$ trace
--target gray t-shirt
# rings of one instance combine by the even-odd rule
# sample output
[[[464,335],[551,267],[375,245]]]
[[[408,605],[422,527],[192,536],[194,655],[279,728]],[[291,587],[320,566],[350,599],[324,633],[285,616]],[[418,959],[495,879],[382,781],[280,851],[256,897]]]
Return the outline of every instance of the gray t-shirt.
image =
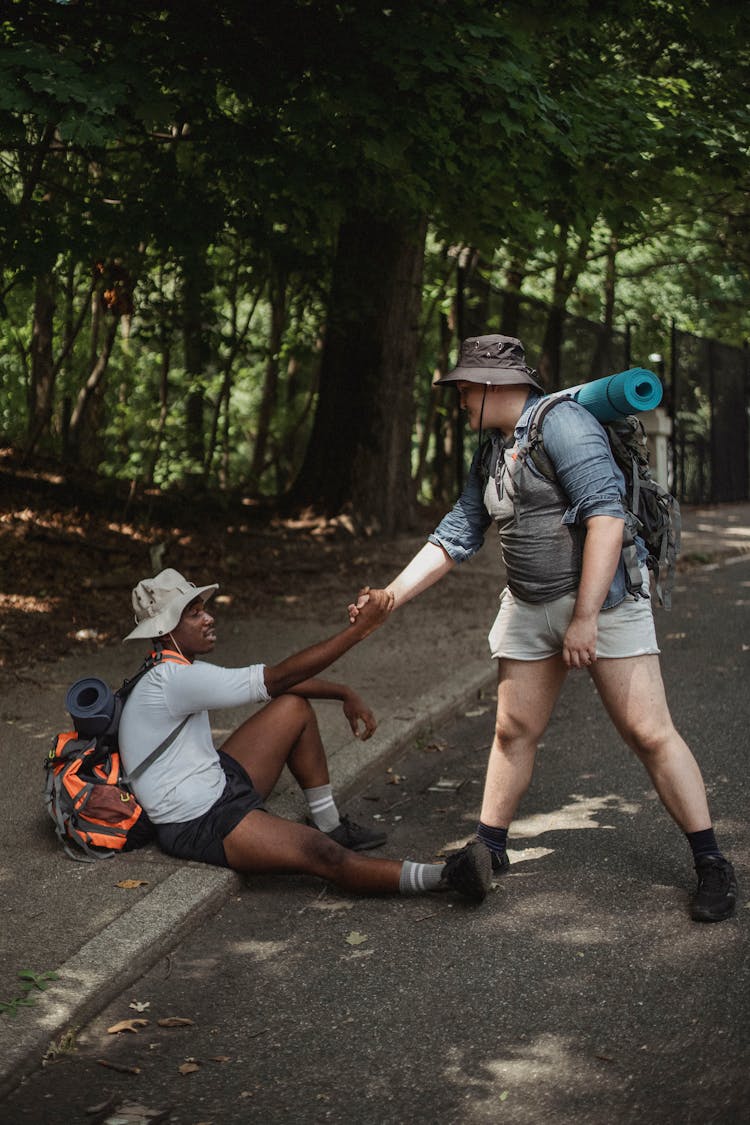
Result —
[[[212,738],[208,710],[268,701],[270,697],[265,687],[262,664],[236,669],[224,668],[201,662],[186,664],[165,662],[156,666],[139,681],[124,705],[119,730],[119,744],[125,774],[137,767],[180,723],[187,714],[191,716],[174,741],[144,772],[133,784],[134,795],[155,824],[186,822],[205,813],[221,795],[226,780]]]
[[[569,506],[569,500],[556,481],[550,481],[535,473],[525,458],[517,456],[516,446],[500,451],[494,476],[489,478],[484,495],[485,506],[497,523],[507,584],[514,596],[528,603],[538,604],[557,599],[577,589],[580,581],[584,528],[564,523],[564,516]]]

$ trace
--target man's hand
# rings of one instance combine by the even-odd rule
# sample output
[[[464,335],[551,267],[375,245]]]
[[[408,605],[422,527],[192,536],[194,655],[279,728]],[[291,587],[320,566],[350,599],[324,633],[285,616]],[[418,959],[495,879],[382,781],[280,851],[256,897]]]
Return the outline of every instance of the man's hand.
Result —
[[[598,615],[591,617],[573,617],[566,631],[563,641],[562,656],[567,668],[587,668],[597,660],[596,650]]]
[[[371,588],[365,585],[358,593],[357,602],[350,604],[347,608],[350,623],[354,624],[359,614],[359,612],[367,603],[369,599]]]
[[[369,739],[376,729],[377,723],[371,710],[356,693],[350,690],[343,701],[343,710],[355,737],[363,741]],[[364,728],[360,733],[359,725],[361,721]]]
[[[394,595],[386,590],[363,587],[358,596],[356,603],[348,607],[349,618],[351,625],[359,631],[363,638],[380,626],[394,607]]]

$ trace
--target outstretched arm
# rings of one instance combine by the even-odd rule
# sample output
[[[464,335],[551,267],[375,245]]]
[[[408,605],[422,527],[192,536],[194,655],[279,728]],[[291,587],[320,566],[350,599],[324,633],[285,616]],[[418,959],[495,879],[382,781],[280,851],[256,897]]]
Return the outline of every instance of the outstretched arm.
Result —
[[[396,608],[410,600],[434,584],[455,567],[455,563],[441,546],[428,541],[392,582],[386,587],[386,591],[393,594],[394,599],[393,608]]]
[[[359,611],[355,621],[342,631],[327,639],[288,657],[277,665],[267,666],[264,671],[265,686],[270,696],[275,697],[295,687],[301,688],[305,681],[313,680],[318,674],[337,660],[352,647],[371,633],[385,620],[393,605],[393,595],[385,591],[368,591],[368,601]],[[307,694],[299,690],[298,694]]]
[[[432,542],[428,542],[386,588],[385,592],[393,597],[392,609],[394,609],[407,602],[434,584],[456,565],[444,549]],[[348,606],[349,620],[355,622],[361,609],[367,604],[368,597],[375,592],[366,587],[359,594],[357,602]]]

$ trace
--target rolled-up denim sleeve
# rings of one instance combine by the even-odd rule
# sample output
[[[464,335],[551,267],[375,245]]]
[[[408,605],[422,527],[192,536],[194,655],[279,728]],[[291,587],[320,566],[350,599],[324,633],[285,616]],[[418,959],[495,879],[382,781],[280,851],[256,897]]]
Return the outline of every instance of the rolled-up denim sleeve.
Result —
[[[575,402],[564,401],[549,412],[543,423],[543,440],[544,448],[554,467],[558,481],[570,500],[570,505],[563,518],[564,524],[580,524],[593,516],[604,515],[625,519],[623,500],[625,486],[624,477],[614,461],[605,430],[589,411]]]
[[[460,497],[452,509],[444,517],[433,533],[429,537],[429,541],[442,547],[455,563],[461,563],[473,556],[483,545],[485,532],[492,521],[483,501],[483,486],[479,450],[474,455],[465,487]]]

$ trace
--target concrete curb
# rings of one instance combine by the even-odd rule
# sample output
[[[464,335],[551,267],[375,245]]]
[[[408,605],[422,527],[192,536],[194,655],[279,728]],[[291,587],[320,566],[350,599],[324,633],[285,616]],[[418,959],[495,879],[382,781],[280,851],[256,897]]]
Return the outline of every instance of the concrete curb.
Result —
[[[230,893],[241,885],[239,876],[227,870],[192,864],[178,870],[88,942],[57,970],[60,980],[46,992],[40,993],[33,1007],[12,1018],[6,1017],[0,1027],[0,1098],[4,1096],[38,1065],[50,1046],[58,1042],[62,1035],[86,1022],[178,942],[206,916],[217,909]]]
[[[123,990],[131,985],[242,885],[241,877],[231,871],[191,863],[181,867],[101,931],[57,969],[60,980],[37,998],[34,1006],[0,1021],[0,1099],[5,1096],[40,1064],[51,1044],[56,1044],[65,1033],[89,1021]],[[352,796],[413,740],[425,735],[448,720],[454,712],[495,682],[495,668],[483,660],[422,696],[399,716],[390,716],[381,723],[363,763],[360,747],[341,749],[330,763],[333,782],[342,801]],[[285,793],[269,804],[274,811],[283,812]]]

